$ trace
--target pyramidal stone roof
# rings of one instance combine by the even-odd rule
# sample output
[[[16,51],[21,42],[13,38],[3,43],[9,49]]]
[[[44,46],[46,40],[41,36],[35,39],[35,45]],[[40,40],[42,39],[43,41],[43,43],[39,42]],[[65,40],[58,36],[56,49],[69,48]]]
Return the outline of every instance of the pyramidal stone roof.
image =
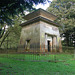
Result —
[[[44,21],[45,22],[53,25],[59,27],[60,25],[54,22],[53,21],[57,19],[57,16],[54,15],[40,8],[41,9],[38,9],[35,11],[31,13],[30,13],[22,18],[26,19],[24,20],[28,20],[24,23],[20,24],[20,26],[25,26],[35,22],[42,21]]]
[[[54,15],[40,8],[34,11],[35,12],[30,13],[22,18],[26,19],[24,20],[29,20],[39,16],[44,17],[48,19],[53,21],[57,19],[58,18]]]

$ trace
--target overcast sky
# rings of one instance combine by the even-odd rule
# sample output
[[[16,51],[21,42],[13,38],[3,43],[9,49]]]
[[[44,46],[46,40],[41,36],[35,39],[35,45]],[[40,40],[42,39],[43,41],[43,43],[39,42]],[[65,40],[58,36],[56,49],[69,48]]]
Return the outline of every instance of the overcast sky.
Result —
[[[37,9],[41,8],[45,10],[49,7],[50,4],[53,0],[48,0],[50,1],[52,1],[48,3],[48,1],[46,4],[42,4],[34,5],[33,7]],[[30,13],[26,11],[25,12],[26,15]]]
[[[41,8],[45,10],[49,7],[50,3],[47,2],[46,4],[40,4],[36,6],[34,6],[36,9]],[[54,0],[48,0],[52,2]]]

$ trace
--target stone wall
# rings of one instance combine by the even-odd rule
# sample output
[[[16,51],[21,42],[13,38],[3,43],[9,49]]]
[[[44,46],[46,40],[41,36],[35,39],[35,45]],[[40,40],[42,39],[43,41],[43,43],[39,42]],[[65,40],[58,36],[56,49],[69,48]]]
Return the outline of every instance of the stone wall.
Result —
[[[58,27],[55,26],[42,21],[38,21],[40,22],[36,22],[32,24],[30,24],[28,25],[23,27],[21,32],[20,43],[19,45],[22,46],[22,49],[21,47],[17,50],[20,52],[22,51],[23,52],[27,51],[30,52],[47,52],[48,51],[47,44],[48,46],[47,41],[48,40],[52,41],[51,42],[51,50],[54,50],[55,52],[56,48],[59,48],[59,43],[61,43],[60,40],[60,36]],[[26,40],[30,40],[30,49],[26,50]],[[46,37],[47,35],[47,39]]]
[[[20,45],[26,45],[26,40],[29,39],[30,39],[30,44],[31,50],[28,50],[32,52],[35,45],[36,45],[37,48],[40,47],[39,44],[40,46],[40,24],[39,23],[41,22],[37,22],[32,24],[31,24],[23,27],[21,33],[20,41]],[[20,49],[22,48],[19,48],[19,51],[22,51]],[[23,50],[25,50],[24,48]],[[38,47],[37,46],[38,44]],[[40,49],[38,49],[38,50],[39,50]]]
[[[59,47],[60,36],[58,27],[54,26],[44,22],[40,21],[40,45],[45,45],[45,47],[47,44],[47,40],[50,39],[51,43],[53,39],[54,41],[53,40],[54,43],[52,47],[54,48],[55,47]],[[42,50],[45,52],[45,50],[43,48]],[[46,37],[47,34],[47,39]],[[45,48],[48,49],[46,47]]]

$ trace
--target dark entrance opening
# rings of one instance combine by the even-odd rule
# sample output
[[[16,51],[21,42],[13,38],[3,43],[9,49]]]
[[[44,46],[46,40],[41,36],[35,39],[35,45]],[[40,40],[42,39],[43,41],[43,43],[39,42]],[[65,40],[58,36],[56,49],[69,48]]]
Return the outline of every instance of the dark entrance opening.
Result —
[[[50,52],[50,41],[48,41],[48,52]]]
[[[26,40],[26,50],[29,51],[30,47],[30,39]]]

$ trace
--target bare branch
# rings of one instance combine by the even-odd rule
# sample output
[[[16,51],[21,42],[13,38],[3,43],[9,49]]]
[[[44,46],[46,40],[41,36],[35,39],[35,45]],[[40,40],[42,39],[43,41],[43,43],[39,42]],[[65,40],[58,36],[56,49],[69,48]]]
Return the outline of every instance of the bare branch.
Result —
[[[4,34],[6,25],[5,24],[3,31],[0,36],[0,40]]]
[[[7,30],[0,44],[0,48],[1,47],[6,38],[9,34],[10,33],[8,29],[8,32]]]

